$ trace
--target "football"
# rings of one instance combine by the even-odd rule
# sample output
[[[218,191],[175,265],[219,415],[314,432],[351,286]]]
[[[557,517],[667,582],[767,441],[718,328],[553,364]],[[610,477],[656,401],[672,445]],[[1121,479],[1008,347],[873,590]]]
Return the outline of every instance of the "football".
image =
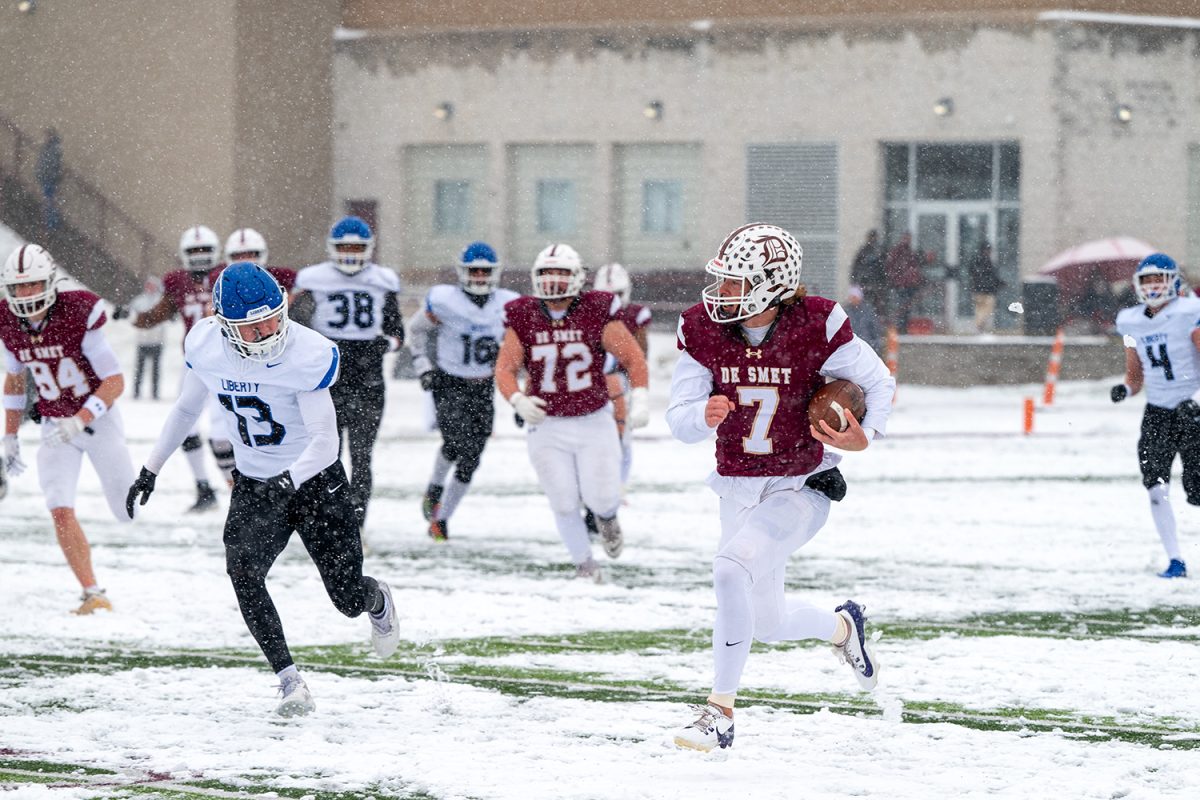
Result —
[[[840,432],[845,431],[849,424],[843,412],[847,410],[854,414],[855,419],[861,421],[866,412],[865,394],[859,386],[849,381],[839,379],[827,383],[816,391],[809,402],[807,410],[810,423],[819,430],[818,420],[824,419],[831,429]]]

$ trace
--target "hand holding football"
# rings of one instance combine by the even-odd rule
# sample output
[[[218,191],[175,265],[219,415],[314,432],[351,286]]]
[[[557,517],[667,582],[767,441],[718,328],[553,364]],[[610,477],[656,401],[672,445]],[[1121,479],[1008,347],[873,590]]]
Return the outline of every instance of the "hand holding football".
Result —
[[[849,411],[855,419],[861,421],[866,412],[865,394],[861,388],[852,382],[844,380],[834,380],[819,388],[809,402],[807,410],[810,424],[820,431],[819,421],[824,419],[831,429],[838,432],[844,432],[849,426],[844,412]]]

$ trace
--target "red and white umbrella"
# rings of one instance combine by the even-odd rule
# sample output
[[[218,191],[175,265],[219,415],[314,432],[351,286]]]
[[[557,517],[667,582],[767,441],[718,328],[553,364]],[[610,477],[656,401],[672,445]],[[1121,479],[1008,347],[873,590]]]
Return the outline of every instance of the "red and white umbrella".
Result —
[[[1153,246],[1141,240],[1130,237],[1113,237],[1089,242],[1072,247],[1057,255],[1039,270],[1040,274],[1053,278],[1059,287],[1060,302],[1068,301],[1084,293],[1094,277],[1099,276],[1109,283],[1131,279],[1136,266],[1145,256],[1158,251]]]

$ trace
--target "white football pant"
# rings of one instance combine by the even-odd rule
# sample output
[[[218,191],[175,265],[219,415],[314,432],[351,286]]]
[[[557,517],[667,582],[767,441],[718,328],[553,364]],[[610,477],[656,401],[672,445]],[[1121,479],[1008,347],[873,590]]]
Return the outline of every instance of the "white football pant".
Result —
[[[123,423],[119,409],[114,406],[103,416],[88,426],[94,433],[83,432],[66,444],[48,444],[44,439],[55,427],[52,419],[44,419],[41,426],[43,439],[37,454],[38,478],[48,509],[75,508],[78,482],[84,453],[88,457],[99,478],[113,516],[120,522],[130,522],[125,507],[127,493],[134,480],[133,464],[125,440]]]

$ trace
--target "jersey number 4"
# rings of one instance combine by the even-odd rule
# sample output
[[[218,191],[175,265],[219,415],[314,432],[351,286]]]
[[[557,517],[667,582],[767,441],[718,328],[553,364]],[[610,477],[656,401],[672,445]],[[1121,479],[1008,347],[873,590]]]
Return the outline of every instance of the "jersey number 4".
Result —
[[[219,393],[218,399],[223,408],[235,415],[241,439],[246,446],[255,447],[278,445],[283,441],[287,428],[272,418],[269,405],[257,396],[233,396]],[[255,411],[257,415],[254,421],[269,426],[270,432],[265,434],[250,434],[247,417],[240,413],[238,409]]]
[[[1158,359],[1153,352],[1153,345],[1146,345],[1146,353],[1150,363],[1151,367],[1163,367],[1165,379],[1169,381],[1174,379],[1172,367],[1169,357],[1166,344],[1160,344]]]

